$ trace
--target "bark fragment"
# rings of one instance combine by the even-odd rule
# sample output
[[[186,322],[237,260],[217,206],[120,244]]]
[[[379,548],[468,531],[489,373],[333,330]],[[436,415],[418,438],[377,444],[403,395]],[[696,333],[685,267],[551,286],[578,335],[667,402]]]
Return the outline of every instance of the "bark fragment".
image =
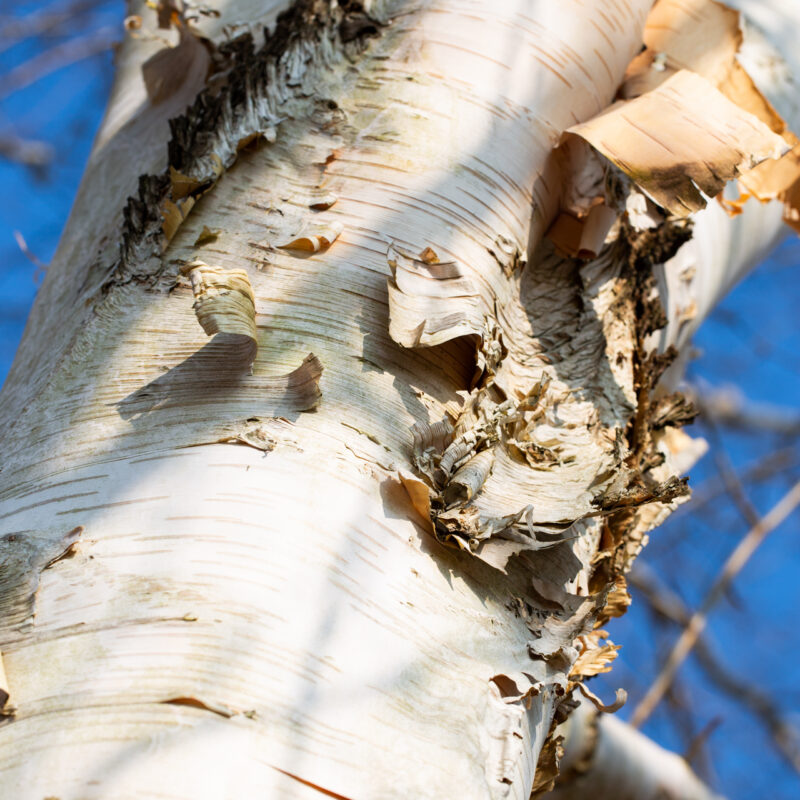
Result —
[[[441,262],[414,256],[392,245],[387,252],[387,259],[393,275],[388,282],[390,317],[389,331],[392,338],[404,347],[433,346],[461,336],[482,337],[484,326],[479,294],[475,286],[456,262]]]
[[[321,211],[328,210],[336,203],[338,199],[336,195],[332,193],[328,193],[319,197],[310,203],[309,206],[312,210]]]
[[[547,236],[555,245],[558,250],[566,255],[587,259],[595,258],[601,251],[607,235],[617,218],[617,212],[602,203],[594,206],[583,218],[574,216],[568,212],[562,211],[548,230]]]
[[[208,265],[201,261],[196,260],[184,266],[183,271],[191,280],[195,300],[194,307],[198,321],[208,335],[227,334],[236,337],[241,341],[242,352],[245,358],[251,362],[255,357],[258,345],[255,317],[255,300],[250,282],[246,271],[241,269],[225,269]]]
[[[767,159],[777,159],[789,150],[787,143],[756,117],[730,101],[709,82],[695,73],[683,69],[651,91],[626,103],[619,103],[592,120],[572,127],[568,131],[585,139],[630,177],[661,206],[681,218],[704,207],[705,201],[701,193],[713,197],[721,191],[726,183]]]
[[[627,71],[621,94],[626,99],[637,97],[657,87],[680,70],[689,70],[702,76],[736,102],[723,87],[731,78],[731,73],[738,65],[735,59],[743,40],[738,12],[715,0],[658,0],[649,14],[644,32],[645,51],[633,60]]]
[[[775,63],[774,54],[764,51],[763,43],[744,22],[739,12],[715,0],[658,0],[649,15],[644,34],[646,50],[630,64],[620,95],[627,99],[639,96],[656,88],[679,70],[691,70],[709,81],[737,106],[754,115],[784,139],[790,150],[778,160],[768,159],[739,177],[740,185],[746,189],[740,199],[724,206],[733,214],[741,213],[741,204],[751,196],[763,201],[778,198],[785,204],[784,221],[797,230],[800,217],[797,186],[800,181],[800,142],[770,101],[761,91],[743,65],[740,57],[746,45],[757,54],[762,63]]]
[[[619,647],[611,642],[603,643],[608,637],[608,632],[603,630],[596,630],[579,638],[581,649],[570,673],[570,677],[589,677],[611,671],[611,664],[616,659]]]
[[[186,706],[208,711],[228,719],[235,716],[237,712],[222,704],[212,702],[189,696],[180,696],[161,701],[160,702],[170,705]]]
[[[13,716],[15,710],[13,706],[10,702],[10,694],[8,682],[3,663],[2,651],[0,654],[0,720],[7,717]]]
[[[531,790],[531,798],[537,798],[551,791],[555,785],[560,772],[559,763],[564,754],[563,737],[550,735],[540,753],[537,765],[535,780]]]
[[[562,255],[587,259],[595,258],[601,251],[607,236],[618,216],[614,201],[608,189],[608,163],[585,141],[578,137],[568,136],[553,153],[559,170],[560,198],[560,211],[551,225],[546,234]]]
[[[216,240],[223,231],[220,229],[210,229],[208,226],[204,225],[202,230],[195,240],[194,245],[196,246],[200,246]]]
[[[83,526],[78,526],[65,533],[59,533],[50,540],[40,538],[31,531],[22,531],[5,534],[0,539],[0,603],[4,611],[0,624],[0,628],[4,633],[4,641],[9,642],[12,633],[29,620],[35,609],[36,596],[42,572],[55,567],[59,562],[72,556],[75,546],[85,530]]]
[[[284,244],[276,245],[282,249],[303,251],[311,253],[315,253],[328,248],[339,236],[343,230],[342,223],[334,222],[297,237]]]

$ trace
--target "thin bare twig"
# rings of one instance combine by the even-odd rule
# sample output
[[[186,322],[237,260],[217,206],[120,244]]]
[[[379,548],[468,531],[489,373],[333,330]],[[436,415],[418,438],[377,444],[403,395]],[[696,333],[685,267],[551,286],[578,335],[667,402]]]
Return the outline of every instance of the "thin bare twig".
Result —
[[[747,485],[764,483],[779,475],[788,483],[796,479],[800,462],[800,448],[796,442],[749,463],[739,474],[741,482]],[[726,488],[721,477],[718,475],[707,479],[694,490],[690,502],[680,505],[674,513],[675,519],[681,519],[694,514],[702,516],[708,506],[726,492]],[[648,552],[652,554],[659,553],[666,549],[675,547],[689,536],[692,528],[690,524],[683,524],[673,528],[669,536],[657,538],[648,545]]]
[[[798,482],[743,538],[728,558],[698,610],[690,618],[684,630],[674,646],[661,672],[634,711],[630,723],[635,727],[641,726],[661,700],[680,666],[694,647],[699,636],[706,626],[708,614],[726,591],[728,586],[769,533],[782,522],[800,503],[800,482]]]
[[[800,436],[800,418],[789,410],[779,407],[748,402],[738,392],[724,388],[702,394],[698,393],[695,400],[700,407],[704,418],[713,420],[720,425],[746,431],[773,433],[786,436]]]
[[[684,753],[683,757],[698,773],[708,784],[712,783],[712,772],[713,768],[708,754],[707,743],[713,733],[723,720],[719,717],[713,718],[694,735]]]
[[[753,687],[752,683],[733,674],[720,661],[705,636],[699,635],[695,647],[695,654],[699,665],[716,688],[747,708],[768,730],[779,752],[796,773],[800,775],[800,738],[796,729],[784,719],[779,707],[773,700],[772,696]],[[655,613],[669,621],[682,626],[688,626],[692,615],[680,597],[660,582],[656,574],[643,562],[637,562],[628,577],[629,582],[647,602]]]
[[[718,427],[712,416],[706,415],[705,423],[711,440],[715,466],[721,478],[726,491],[743,518],[748,527],[753,527],[758,523],[760,516],[758,511],[750,499],[742,482],[734,468],[726,449]],[[727,598],[733,605],[740,608],[742,604],[738,598],[733,584],[729,583],[726,589]],[[705,413],[702,406],[701,413]]]
[[[54,149],[49,143],[37,140],[27,140],[13,135],[0,135],[0,156],[14,162],[31,167],[43,167],[50,163],[54,156]]]
[[[66,41],[41,53],[16,67],[4,76],[0,90],[0,100],[34,83],[57,70],[106,51],[120,38],[120,31],[113,27],[106,27],[82,37]]]
[[[698,662],[703,670],[711,679],[716,687],[745,706],[762,722],[769,732],[779,752],[796,773],[800,776],[800,738],[796,729],[783,716],[769,694],[760,692],[747,682],[732,675],[720,664],[709,644],[701,639],[696,646],[696,654]]]
[[[770,479],[779,473],[785,473],[790,469],[800,464],[800,452],[794,444],[776,451],[760,459],[742,471],[740,480],[744,483],[752,483],[765,481]],[[677,514],[693,513],[716,499],[727,490],[725,484],[721,478],[709,479],[695,489],[690,502],[678,507]]]
[[[683,742],[683,757],[692,767],[701,779],[710,785],[715,781],[715,776],[705,737],[702,736],[702,727],[699,729],[688,686],[677,677],[665,695],[665,701],[671,706],[673,719]]]
[[[705,407],[701,405],[701,411],[706,417],[706,426],[713,443],[714,461],[726,491],[740,512],[749,527],[755,526],[759,520],[759,513],[749,498],[741,480],[733,467],[724,445],[716,422],[712,414],[707,414]]]
[[[0,17],[0,52],[28,38],[47,35],[60,35],[65,27],[76,20],[78,16],[97,8],[97,0],[76,0],[59,9],[50,6],[37,13],[33,13],[18,17],[8,16]]]
[[[41,261],[29,248],[21,232],[19,231],[14,231],[14,237],[21,251],[36,267],[33,277],[35,283],[38,280],[39,276],[47,271],[49,265]]]

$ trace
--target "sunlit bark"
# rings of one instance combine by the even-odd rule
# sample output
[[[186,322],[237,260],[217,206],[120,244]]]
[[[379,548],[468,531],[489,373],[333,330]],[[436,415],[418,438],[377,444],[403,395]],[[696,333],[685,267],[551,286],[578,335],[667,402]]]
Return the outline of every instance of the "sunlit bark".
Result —
[[[565,259],[543,237],[564,203],[565,165],[554,151],[566,130],[599,114],[611,104],[640,43],[651,0],[532,0],[344,3],[304,0],[293,5],[266,44],[222,46],[232,26],[274,26],[282,3],[232,2],[197,28],[217,46],[210,94],[169,129],[206,82],[204,52],[187,50],[184,82],[155,105],[147,98],[141,68],[163,45],[146,34],[152,20],[121,48],[116,85],[82,187],[2,396],[2,650],[10,697],[0,735],[0,769],[14,797],[183,798],[318,797],[319,790],[349,798],[529,798],[538,759],[560,706],[584,675],[572,669],[595,624],[625,606],[621,571],[683,492],[678,481],[697,449],[672,423],[653,428],[645,378],[667,365],[646,360],[652,347],[686,340],[684,305],[671,307],[676,280],[696,309],[691,326],[779,234],[781,208],[750,203],[735,220],[714,205],[696,215],[694,238],[663,268],[683,240],[680,230],[610,167],[607,178],[660,226],[622,226],[614,203],[595,258]],[[195,259],[224,270],[244,270],[255,300],[258,353],[223,334],[209,342],[195,315],[190,276]],[[426,477],[425,457],[441,472],[442,452],[454,434],[474,470]],[[637,315],[653,313],[649,270],[656,269],[670,326],[660,335]],[[456,430],[438,444],[428,428],[445,418]],[[710,251],[717,270],[686,281],[688,262],[703,270]],[[297,236],[311,240],[332,228],[340,234],[298,251]]]

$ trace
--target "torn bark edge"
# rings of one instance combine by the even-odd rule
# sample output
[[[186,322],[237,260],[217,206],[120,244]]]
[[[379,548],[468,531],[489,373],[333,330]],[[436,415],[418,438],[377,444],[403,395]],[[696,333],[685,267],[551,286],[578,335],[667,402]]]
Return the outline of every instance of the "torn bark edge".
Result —
[[[461,339],[465,340],[474,350],[473,372],[467,388],[471,390],[490,381],[507,352],[497,320],[496,306],[493,316],[486,313],[486,303],[472,279],[456,261],[441,262],[432,247],[427,246],[417,255],[407,252],[393,242],[388,245],[386,257],[391,273],[387,280],[389,304],[389,335],[395,342],[406,348],[430,347]],[[518,251],[504,237],[498,237],[497,244],[505,256],[511,251],[514,264],[522,263]],[[490,251],[502,268],[505,263],[494,251]]]
[[[539,765],[537,765],[537,778],[531,796],[531,800],[537,800],[543,796],[547,797],[556,787],[566,785],[587,772],[592,764],[598,740],[600,712],[576,700],[572,699],[567,703],[562,704],[563,710],[560,719],[553,720],[540,760],[545,771],[540,782],[539,777]],[[551,754],[550,759],[555,758],[555,765],[550,765],[546,752],[548,748]]]
[[[678,394],[656,399],[655,390],[664,371],[676,355],[673,347],[662,353],[648,348],[651,334],[665,325],[666,317],[655,287],[653,267],[670,259],[691,238],[691,224],[683,220],[668,219],[655,227],[640,232],[623,219],[618,246],[622,248],[621,259],[624,266],[621,277],[628,285],[627,296],[624,300],[626,310],[635,320],[633,364],[636,408],[625,432],[629,453],[621,465],[620,480],[593,503],[604,520],[600,543],[594,560],[595,568],[590,581],[590,591],[600,592],[609,585],[613,587],[606,600],[621,589],[617,583],[643,545],[644,536],[650,528],[648,510],[655,508],[650,504],[671,504],[689,495],[686,479],[651,472],[664,462],[664,454],[658,447],[658,440],[663,430],[676,430],[692,418],[688,405]],[[600,612],[599,618],[605,621],[625,610],[619,595],[609,613]]]
[[[216,444],[234,444],[249,447],[259,451],[265,456],[280,446],[287,446],[303,452],[296,439],[287,432],[294,427],[293,423],[284,417],[251,417],[244,420],[240,420],[225,426],[222,432],[216,438],[180,446],[186,448],[203,447]]]
[[[225,718],[230,718],[242,713],[220,703],[201,700],[192,696],[178,696],[159,701],[162,704],[191,707],[211,712]]]
[[[30,562],[30,569],[26,580],[22,580],[18,590],[22,595],[20,604],[24,610],[19,621],[25,621],[34,616],[38,592],[42,573],[53,568],[60,562],[71,558],[76,555],[79,539],[85,532],[84,526],[80,525],[75,527],[63,535],[58,542],[54,543],[60,549],[46,561],[47,555],[41,552],[35,553],[34,560]],[[11,702],[11,694],[4,666],[2,652],[0,652],[0,723],[5,719],[11,719],[15,716],[16,708]]]
[[[13,718],[16,712],[16,708],[11,704],[10,700],[11,696],[4,666],[2,652],[0,652],[0,724],[4,718]]]
[[[428,255],[429,247],[418,257],[392,243],[388,247],[386,257],[392,274],[387,279],[389,302],[389,334],[394,341],[406,348],[430,347],[461,337],[483,338],[484,316],[479,292],[473,282],[457,262],[442,262]]]
[[[587,688],[582,681],[575,684],[583,696],[591,702],[599,712],[606,713],[614,713],[622,708],[627,701],[627,692],[622,688],[618,688],[615,693],[615,702],[606,705],[597,695]]]
[[[707,80],[695,72],[680,70],[658,86],[632,100],[617,102],[593,118],[568,129],[564,136],[580,136],[625,173],[653,200],[676,216],[685,217],[706,206],[705,196],[715,197],[729,181],[746,173],[767,159],[779,159],[791,149],[789,144],[756,116],[727,98]],[[724,121],[724,136],[707,121],[709,114]],[[692,129],[696,137],[690,141],[686,133]],[[677,148],[677,153],[668,148],[670,144]]]
[[[492,788],[502,787],[499,795],[504,797],[518,772],[518,763],[524,756],[526,717],[532,706],[532,700],[540,694],[540,686],[531,675],[520,673],[515,680],[507,674],[496,674],[487,681],[488,695],[484,713],[484,729],[487,736],[485,754],[485,775]],[[522,681],[522,689],[517,681]],[[498,796],[493,791],[491,797]]]
[[[75,555],[79,537],[81,537],[85,531],[84,526],[80,525],[67,532],[64,537],[64,541],[71,540],[59,554],[55,556],[45,563],[41,570],[42,571],[52,568],[58,562],[71,558]]]
[[[534,781],[531,790],[530,799],[534,800],[551,791],[555,786],[560,774],[560,764],[564,754],[564,737],[555,733],[550,733],[540,751],[536,767]]]

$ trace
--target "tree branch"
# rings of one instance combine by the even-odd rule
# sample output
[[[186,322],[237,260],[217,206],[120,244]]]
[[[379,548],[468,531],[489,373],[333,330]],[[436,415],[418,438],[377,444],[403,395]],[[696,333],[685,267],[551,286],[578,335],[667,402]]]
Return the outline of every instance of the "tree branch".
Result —
[[[772,433],[787,436],[800,436],[800,417],[782,408],[766,404],[750,403],[734,390],[722,388],[703,395],[697,394],[695,400],[704,417],[724,426],[747,431]]]
[[[742,471],[740,480],[744,483],[749,483],[767,481],[779,473],[784,473],[791,468],[800,465],[800,454],[794,445],[774,451]],[[728,490],[721,476],[706,481],[694,491],[690,503],[679,508],[675,514],[694,513]]]
[[[54,156],[54,149],[49,143],[37,140],[29,140],[18,137],[12,134],[0,136],[0,156],[14,162],[31,167],[42,167],[51,162]]]
[[[0,93],[0,100],[38,81],[48,75],[66,66],[106,51],[120,38],[119,30],[109,26],[77,39],[71,39],[51,48],[21,64],[6,74]]]
[[[630,723],[637,728],[647,719],[663,697],[678,669],[696,644],[698,637],[706,626],[708,614],[725,592],[733,579],[743,567],[768,534],[784,520],[800,503],[800,482],[798,482],[742,539],[726,561],[720,574],[713,584],[700,607],[691,617],[683,632],[676,643],[662,671],[635,710]]]
[[[800,747],[796,730],[783,717],[770,696],[754,688],[746,681],[733,674],[720,661],[705,636],[699,635],[695,647],[695,654],[699,665],[715,687],[746,707],[768,730],[777,748],[788,764],[800,775]],[[655,613],[669,621],[685,627],[689,624],[691,613],[680,597],[659,581],[656,574],[643,562],[637,561],[628,577],[630,585],[636,588]]]
[[[63,28],[78,16],[97,8],[97,0],[75,0],[59,10],[53,10],[51,6],[39,12],[18,17],[8,16],[0,17],[0,53],[21,41],[36,36],[61,34]]]
[[[683,758],[661,747],[644,735],[612,715],[598,713],[584,701],[570,716],[558,731],[564,735],[564,756],[561,763],[562,774],[557,781],[555,790],[544,796],[549,800],[585,800],[588,796],[594,800],[662,800],[667,797],[685,800],[721,800],[718,796],[697,777]]]

